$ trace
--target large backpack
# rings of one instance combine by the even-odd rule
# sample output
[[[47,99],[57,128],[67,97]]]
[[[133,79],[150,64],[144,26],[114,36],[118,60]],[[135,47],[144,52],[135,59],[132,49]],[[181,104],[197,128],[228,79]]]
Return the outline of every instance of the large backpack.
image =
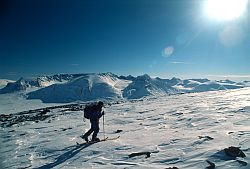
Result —
[[[96,105],[94,104],[89,104],[85,106],[84,111],[84,116],[86,119],[90,119],[90,118],[92,114],[93,112],[94,114],[94,110]]]

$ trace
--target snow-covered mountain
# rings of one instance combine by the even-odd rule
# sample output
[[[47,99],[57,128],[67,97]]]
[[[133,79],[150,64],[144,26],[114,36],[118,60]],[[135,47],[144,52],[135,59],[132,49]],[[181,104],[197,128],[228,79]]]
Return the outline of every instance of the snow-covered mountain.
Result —
[[[10,93],[18,91],[25,91],[29,99],[39,99],[45,102],[70,102],[79,100],[82,101],[100,99],[137,99],[149,96],[159,96],[171,94],[212,91],[234,89],[250,86],[250,82],[246,81],[239,83],[228,80],[211,81],[207,79],[186,79],[182,80],[175,77],[171,79],[152,78],[148,75],[144,75],[136,77],[130,76],[118,76],[112,73],[91,73],[87,74],[63,74],[47,76],[40,76],[36,78],[21,78],[15,82],[8,83],[6,87],[0,89],[0,94],[6,93]],[[26,90],[32,88],[33,92],[27,93]]]
[[[4,87],[9,83],[14,82],[13,80],[4,79],[0,79],[0,89]]]
[[[226,79],[227,80],[217,80],[217,82],[222,83],[231,84],[235,84],[236,82]]]
[[[227,80],[225,81],[211,81],[207,79],[186,79],[188,80],[184,80],[174,86],[176,88],[182,91],[183,92],[197,92],[214,91],[220,90],[235,89],[245,87],[245,85],[243,84],[238,84],[235,82]]]
[[[250,86],[250,81],[244,81],[241,83],[238,84],[241,85],[243,84],[245,86]]]
[[[8,93],[12,93],[12,92],[25,90],[29,87],[32,86],[36,86],[39,84],[35,83],[35,81],[28,79],[21,78],[15,82],[9,82],[4,88],[0,89],[0,94]]]
[[[7,84],[4,88],[0,89],[0,94],[17,92],[20,91],[24,91],[28,88],[36,87],[38,88],[42,87],[46,87],[56,83],[62,83],[67,82],[75,78],[86,75],[84,74],[57,74],[59,75],[43,76],[26,78],[22,77],[18,80],[15,82],[12,81],[8,83]]]
[[[126,87],[130,81],[124,80],[119,79],[116,75],[110,73],[102,74],[87,74],[74,79],[66,83],[60,84],[54,84],[44,88],[32,92],[28,94],[28,99],[40,99],[44,102],[69,102],[81,100],[82,101],[86,101],[98,99],[118,99],[122,97],[121,90]]]
[[[170,86],[163,80],[159,78],[151,78],[150,76],[146,75],[141,75],[143,76],[139,76],[133,80],[133,82],[126,87],[123,92],[123,97],[125,98],[132,99],[136,99],[141,98],[147,96],[154,95],[158,95],[158,96],[166,94],[173,94],[178,92],[178,90]]]

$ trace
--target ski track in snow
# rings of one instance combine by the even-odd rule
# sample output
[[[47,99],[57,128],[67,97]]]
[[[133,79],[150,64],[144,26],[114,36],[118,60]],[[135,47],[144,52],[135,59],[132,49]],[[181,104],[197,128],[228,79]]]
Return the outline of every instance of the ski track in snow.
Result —
[[[14,125],[10,127],[1,127],[1,147],[2,165],[7,169],[30,168],[44,169],[51,168],[63,168],[67,169],[80,168],[165,168],[175,166],[179,168],[197,169],[204,168],[208,166],[207,160],[214,162],[217,168],[222,169],[249,168],[250,156],[250,88],[211,92],[185,94],[154,98],[147,98],[136,101],[129,101],[118,104],[114,104],[105,108],[105,135],[110,137],[121,136],[120,139],[98,143],[91,145],[76,146],[76,142],[84,142],[78,137],[89,128],[89,122],[83,119],[83,112],[79,111],[62,111],[62,109],[54,109],[50,111],[55,114],[55,118],[48,119],[44,121],[35,122],[29,121]],[[247,156],[236,160],[225,160],[218,155],[220,151],[230,146],[239,146]],[[135,152],[143,152],[146,151],[151,152],[151,157],[145,159],[145,155],[129,158],[128,155]],[[100,130],[99,137],[103,138],[102,125],[102,119],[100,119]],[[206,135],[215,139],[210,140],[205,138]],[[116,133],[118,129],[123,131]],[[204,136],[202,139],[197,136]]]

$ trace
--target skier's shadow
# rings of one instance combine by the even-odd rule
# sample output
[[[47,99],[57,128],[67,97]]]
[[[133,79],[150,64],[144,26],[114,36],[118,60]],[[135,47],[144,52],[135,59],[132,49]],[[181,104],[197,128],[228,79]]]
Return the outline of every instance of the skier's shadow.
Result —
[[[93,144],[88,144],[87,143],[83,144],[74,146],[67,147],[66,149],[68,149],[72,147],[74,147],[74,148],[57,157],[55,161],[51,163],[44,165],[40,167],[34,169],[49,169],[61,164],[67,160],[73,157],[77,154],[83,149],[87,148],[88,147]]]

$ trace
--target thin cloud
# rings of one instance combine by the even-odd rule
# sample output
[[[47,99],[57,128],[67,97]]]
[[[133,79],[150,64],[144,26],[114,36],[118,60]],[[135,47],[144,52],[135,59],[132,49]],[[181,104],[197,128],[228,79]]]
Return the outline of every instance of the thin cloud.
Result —
[[[16,72],[9,72],[5,75],[11,76],[15,76],[19,74]]]
[[[174,61],[169,63],[176,64],[182,64],[189,65],[196,64],[194,63],[188,62],[184,62]]]
[[[208,75],[209,77],[213,77],[224,78],[250,78],[250,75]]]

